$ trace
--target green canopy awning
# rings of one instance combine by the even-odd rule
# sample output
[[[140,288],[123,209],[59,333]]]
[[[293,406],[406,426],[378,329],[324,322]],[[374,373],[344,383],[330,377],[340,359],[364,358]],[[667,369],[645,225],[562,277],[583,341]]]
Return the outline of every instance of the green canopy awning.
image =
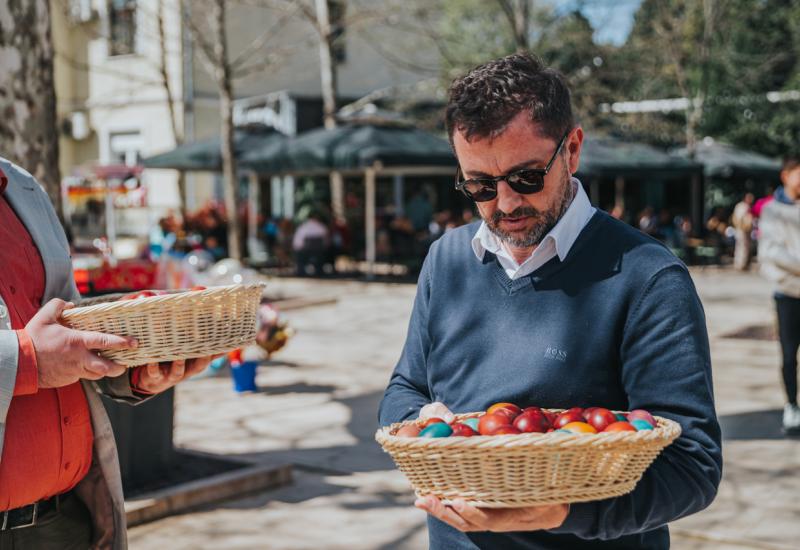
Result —
[[[222,170],[221,146],[221,138],[215,137],[184,144],[168,152],[146,158],[142,162],[145,167],[150,168],[176,169],[186,171],[211,171],[218,172]],[[241,158],[244,153],[248,151],[259,150],[268,151],[272,149],[278,149],[287,137],[274,129],[263,127],[237,129],[234,133],[234,153],[237,158]]]
[[[348,124],[332,129],[316,129],[289,139],[279,147],[259,147],[246,152],[241,159],[242,166],[263,173],[298,173],[333,170],[361,170],[379,162],[385,167],[424,166],[434,166],[455,167],[455,159],[447,141],[427,132],[412,127],[370,124]]]
[[[578,177],[586,179],[608,177],[674,177],[693,174],[701,170],[702,166],[683,157],[667,153],[644,143],[624,141],[609,137],[601,137],[587,136],[582,147]]]
[[[710,178],[733,179],[748,179],[777,180],[781,169],[781,161],[765,156],[755,152],[742,149],[707,138],[697,144],[695,156],[695,160],[703,165],[705,175]],[[676,149],[676,154],[685,158],[688,156],[686,148]]]

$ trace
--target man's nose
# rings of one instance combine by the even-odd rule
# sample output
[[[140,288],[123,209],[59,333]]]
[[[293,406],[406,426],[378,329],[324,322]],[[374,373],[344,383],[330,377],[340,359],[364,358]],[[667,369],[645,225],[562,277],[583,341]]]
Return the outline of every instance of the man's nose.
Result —
[[[521,194],[518,193],[511,188],[506,181],[502,180],[497,183],[497,208],[504,212],[513,212],[518,207],[523,205],[525,201]]]

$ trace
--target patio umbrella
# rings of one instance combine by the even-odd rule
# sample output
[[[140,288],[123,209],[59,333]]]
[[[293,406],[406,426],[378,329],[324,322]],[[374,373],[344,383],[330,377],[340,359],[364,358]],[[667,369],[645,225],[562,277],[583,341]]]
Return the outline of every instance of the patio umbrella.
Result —
[[[184,144],[172,150],[143,159],[142,164],[148,168],[174,169],[184,171],[208,171],[217,172],[222,171],[221,140],[218,136]],[[279,147],[281,143],[287,139],[285,135],[271,128],[257,126],[238,129],[234,131],[234,151],[237,158],[241,157],[245,152],[258,149],[263,150]]]
[[[707,137],[700,141],[696,147],[695,160],[703,165],[706,177],[713,178],[738,180],[743,179],[778,180],[781,167],[781,161],[750,151],[741,149],[725,143],[719,142]],[[686,148],[681,148],[674,151],[678,156],[689,157]]]
[[[365,193],[366,255],[369,273],[372,273],[375,257],[375,188],[377,175],[394,175],[400,177],[409,174],[451,174],[455,169],[456,161],[447,141],[425,131],[406,125],[362,121],[349,123],[332,129],[316,129],[287,140],[279,147],[264,147],[253,149],[242,156],[241,165],[258,173],[279,173],[289,175],[303,175],[326,174],[334,172],[364,175]]]

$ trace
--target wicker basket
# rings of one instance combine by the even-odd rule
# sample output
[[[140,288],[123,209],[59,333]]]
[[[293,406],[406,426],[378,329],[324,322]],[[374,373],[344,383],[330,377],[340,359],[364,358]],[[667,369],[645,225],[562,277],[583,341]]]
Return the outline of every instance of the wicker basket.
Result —
[[[138,338],[139,346],[135,349],[99,352],[102,356],[123,365],[134,366],[150,363],[209,356],[253,343],[256,335],[256,314],[265,284],[251,284],[216,287],[196,291],[171,293],[165,295],[129,300],[97,303],[64,311],[61,319],[64,324],[74,329],[95,331]]]
[[[657,426],[654,430],[589,434],[570,434],[559,432],[512,435],[435,438],[400,437],[393,435],[401,427],[417,421],[399,423],[377,430],[376,439],[410,481],[418,496],[433,495],[447,503],[459,497],[479,507],[504,508],[549,504],[583,502],[619,496],[630,492],[660,451],[680,435],[682,429],[676,422],[656,416]],[[460,419],[479,416],[483,413],[456,415]]]

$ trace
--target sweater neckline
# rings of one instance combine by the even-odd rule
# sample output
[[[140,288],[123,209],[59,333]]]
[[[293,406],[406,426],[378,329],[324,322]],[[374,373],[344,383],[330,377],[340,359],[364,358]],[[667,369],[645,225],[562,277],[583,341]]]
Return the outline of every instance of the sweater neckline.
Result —
[[[572,262],[576,256],[590,239],[589,237],[600,224],[604,222],[607,215],[597,210],[579,234],[563,261],[561,261],[557,255],[528,275],[512,280],[493,253],[486,251],[483,260],[483,264],[489,264],[495,278],[507,294],[512,295],[530,286],[534,286],[541,282],[546,280]]]

